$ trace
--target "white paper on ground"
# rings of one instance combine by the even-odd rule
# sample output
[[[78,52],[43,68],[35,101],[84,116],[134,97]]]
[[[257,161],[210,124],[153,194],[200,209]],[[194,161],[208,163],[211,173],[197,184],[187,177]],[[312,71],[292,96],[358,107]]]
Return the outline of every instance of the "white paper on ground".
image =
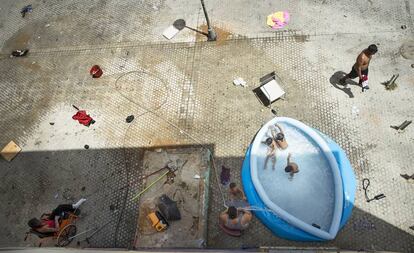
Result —
[[[178,29],[177,29],[172,25],[170,26],[166,29],[164,31],[162,35],[169,40],[173,38],[179,31]]]
[[[246,82],[243,78],[239,77],[235,79],[234,78],[233,83],[234,85],[239,86],[239,85],[243,87],[244,87],[248,86],[246,84]]]

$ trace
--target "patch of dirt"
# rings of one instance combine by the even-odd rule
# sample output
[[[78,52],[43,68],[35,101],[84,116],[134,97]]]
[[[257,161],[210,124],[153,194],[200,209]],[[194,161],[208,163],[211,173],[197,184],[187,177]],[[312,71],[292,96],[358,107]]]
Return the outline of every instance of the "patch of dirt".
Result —
[[[137,227],[139,232],[145,235],[156,233],[155,229],[152,226],[150,222],[147,217],[148,214],[156,210],[155,200],[153,198],[149,198],[142,202],[140,206],[138,221],[138,227]]]
[[[217,40],[216,41],[217,45],[222,45],[233,35],[231,32],[221,28],[213,26],[213,30],[214,30],[217,36]],[[208,38],[204,35],[199,33],[196,33],[196,40],[197,42],[202,41],[206,41],[207,39]],[[208,33],[208,28],[206,24],[200,25],[197,29],[205,33]]]

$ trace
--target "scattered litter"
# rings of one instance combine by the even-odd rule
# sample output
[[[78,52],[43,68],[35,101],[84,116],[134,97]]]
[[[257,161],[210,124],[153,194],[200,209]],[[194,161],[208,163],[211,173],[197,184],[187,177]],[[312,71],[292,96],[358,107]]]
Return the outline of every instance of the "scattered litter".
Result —
[[[169,40],[173,38],[176,34],[177,35],[180,30],[179,30],[172,25],[169,26],[169,27],[165,29],[162,35],[167,39]]]
[[[399,76],[399,74],[395,74],[397,75],[393,75],[390,80],[382,83],[380,83],[384,85],[386,90],[393,90],[397,88],[397,84],[395,82]]]
[[[21,57],[26,56],[29,51],[28,49],[24,49],[22,50],[16,50],[12,51],[11,56],[10,54],[10,58],[17,57]]]
[[[32,61],[32,65],[36,64],[35,60],[33,63]]]
[[[23,18],[25,17],[26,13],[31,13],[33,9],[32,6],[33,5],[28,5],[24,7],[23,7],[20,12]]]
[[[275,114],[273,115],[277,116],[277,111],[275,109],[271,109],[272,114]]]
[[[377,195],[372,198],[369,198],[368,195],[368,188],[370,184],[370,180],[368,178],[364,178],[362,182],[363,188],[365,194],[365,198],[367,202],[370,202],[374,200],[379,200],[386,197],[383,193],[382,195],[382,193]]]
[[[181,19],[179,19],[174,21],[173,25],[172,25],[165,29],[162,35],[169,40],[173,38],[173,37],[179,33],[179,31],[180,31],[186,27],[186,23],[185,20]]]
[[[10,162],[22,149],[13,141],[10,141],[2,150],[0,153],[2,157],[6,160]]]
[[[77,120],[78,120],[80,124],[82,124],[86,126],[90,126],[90,125],[95,123],[95,120],[87,114],[85,110],[79,110],[79,108],[73,105],[72,105],[74,108],[78,110],[78,112],[76,114],[72,116],[72,119]]]
[[[62,197],[66,200],[71,200],[75,199],[73,197],[72,190],[68,188],[65,188],[63,192]]]
[[[127,117],[126,120],[127,123],[131,123],[134,119],[134,115],[131,115]]]
[[[403,29],[403,30],[407,28],[407,26],[405,25],[401,25],[401,29]]]
[[[85,150],[86,149],[89,149],[89,145],[84,145]]]
[[[247,86],[246,82],[243,78],[239,77],[235,79],[234,78],[233,83],[236,87],[237,86],[247,87]]]
[[[56,200],[58,198],[59,194],[60,193],[56,193],[54,197]]]
[[[162,152],[162,149],[160,148],[158,148],[154,150],[155,152],[160,153]]]
[[[277,12],[276,12],[267,16],[267,25],[271,27],[273,29],[278,29],[282,28],[287,25],[290,19],[290,15],[289,12],[285,11],[279,11]]]
[[[413,173],[410,177],[408,174],[400,174],[400,176],[407,180],[412,179],[414,179],[414,175]]]
[[[223,164],[221,172],[220,177],[221,184],[226,185],[230,183],[230,168],[226,168]]]
[[[38,40],[39,39],[42,37],[38,36]]]
[[[412,123],[412,121],[406,120],[400,125],[398,126],[389,126],[392,128],[400,132],[403,131],[406,127]]]
[[[158,10],[158,7],[155,5],[154,5],[152,7],[154,10]]]
[[[54,125],[56,123],[52,122],[49,122],[50,125]]]
[[[360,112],[358,108],[354,105],[353,107],[352,105],[352,112],[351,110],[352,116],[354,119],[359,116],[359,112]]]
[[[195,174],[193,178],[196,179],[200,179],[201,178],[200,175],[196,174],[196,176]]]
[[[94,65],[90,70],[90,74],[91,74],[93,78],[98,78],[102,76],[103,72],[99,65]]]
[[[46,24],[45,27],[50,27],[50,24]]]

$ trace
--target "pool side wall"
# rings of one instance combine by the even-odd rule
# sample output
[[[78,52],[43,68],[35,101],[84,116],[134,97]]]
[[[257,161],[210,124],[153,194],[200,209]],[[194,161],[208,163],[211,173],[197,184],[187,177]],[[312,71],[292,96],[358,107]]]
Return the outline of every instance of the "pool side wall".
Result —
[[[341,229],[346,223],[352,214],[352,210],[354,205],[356,190],[356,178],[353,169],[349,160],[346,155],[344,150],[335,142],[330,138],[316,129],[313,129],[323,138],[324,138],[328,145],[331,149],[333,154],[334,155],[341,173],[343,189],[344,196],[344,200],[342,216],[340,226]]]

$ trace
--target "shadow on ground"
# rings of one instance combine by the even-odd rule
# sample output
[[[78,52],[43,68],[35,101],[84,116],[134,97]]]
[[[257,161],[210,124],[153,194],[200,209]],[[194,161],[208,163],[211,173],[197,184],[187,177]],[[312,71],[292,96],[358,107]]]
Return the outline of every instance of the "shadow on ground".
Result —
[[[24,242],[27,220],[51,210],[59,204],[73,202],[83,196],[89,200],[82,206],[82,218],[77,222],[78,232],[98,228],[109,221],[112,221],[91,238],[88,245],[84,240],[86,236],[80,236],[73,241],[70,247],[80,247],[131,248],[137,222],[138,204],[130,199],[144,187],[139,178],[142,174],[142,158],[146,148],[130,148],[126,149],[114,149],[25,152],[21,153],[11,162],[0,161],[0,175],[3,181],[0,187],[1,215],[0,222],[4,225],[0,233],[0,247],[21,246],[37,246],[37,239],[33,236]],[[233,238],[222,232],[217,226],[218,214],[224,209],[214,171],[211,171],[207,239],[207,248],[253,248],[262,246],[329,247],[356,250],[382,250],[408,252],[414,252],[414,236],[358,208],[354,209],[352,217],[346,226],[340,232],[335,240],[323,243],[306,243],[283,240],[273,235],[256,218],[240,238]],[[240,170],[244,157],[216,157],[216,167],[221,169],[221,165],[231,168],[231,180],[240,183]],[[399,241],[392,241],[387,235],[391,234]],[[174,146],[174,148],[182,148],[185,146]]]
[[[338,234],[335,240],[321,243],[301,242],[291,241],[282,239],[273,235],[258,219],[254,218],[249,228],[243,234],[240,238],[231,237],[223,232],[218,228],[218,215],[224,209],[221,204],[217,181],[212,180],[210,183],[210,200],[208,234],[208,247],[213,248],[234,248],[243,249],[263,247],[282,247],[286,246],[291,247],[333,247],[350,250],[382,250],[387,251],[410,252],[414,252],[414,236],[357,207],[354,208],[351,218],[342,230]],[[216,165],[219,169],[222,165],[231,168],[231,180],[240,184],[240,174],[244,157],[226,157],[217,159]],[[392,238],[400,238],[396,242],[386,235],[396,235]],[[375,205],[374,202],[369,204]]]
[[[337,89],[342,91],[350,97],[348,98],[353,98],[354,96],[354,94],[352,92],[350,87],[347,86],[351,85],[354,85],[360,87],[360,85],[354,81],[350,79],[345,80],[345,84],[341,84],[340,79],[346,75],[346,73],[342,71],[337,71],[331,76],[329,80],[333,87],[334,87]]]
[[[132,198],[145,187],[141,177],[145,168],[152,165],[144,163],[143,159],[145,151],[165,152],[165,160],[171,158],[175,153],[168,154],[165,150],[185,150],[189,152],[194,152],[198,146],[179,145],[171,147],[133,148],[93,149],[54,151],[22,152],[10,163],[0,159],[0,175],[3,181],[0,185],[0,202],[4,204],[0,205],[0,222],[5,224],[0,232],[0,247],[25,246],[38,246],[39,239],[33,234],[24,242],[25,233],[29,230],[26,222],[33,217],[39,217],[43,213],[48,213],[60,204],[70,204],[83,197],[88,200],[81,206],[81,215],[77,223],[78,233],[91,229],[91,231],[76,238],[68,247],[125,248],[132,248],[137,223],[138,211],[138,200],[133,201]],[[102,228],[87,243],[84,239],[98,228]],[[41,244],[47,246],[55,246],[55,241],[47,240]],[[164,181],[160,180],[161,186]],[[104,228],[100,227],[107,223]]]

